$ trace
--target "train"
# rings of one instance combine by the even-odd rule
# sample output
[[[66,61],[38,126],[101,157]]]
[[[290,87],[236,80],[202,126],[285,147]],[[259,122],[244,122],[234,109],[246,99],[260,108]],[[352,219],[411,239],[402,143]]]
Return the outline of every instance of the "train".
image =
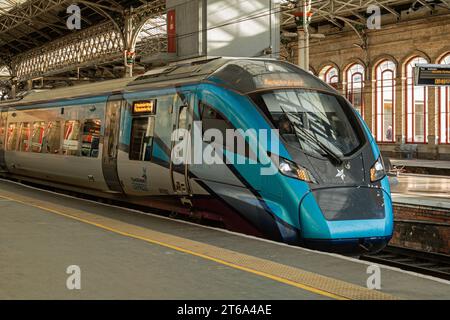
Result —
[[[387,245],[393,235],[393,209],[389,183],[380,152],[372,134],[361,116],[341,94],[317,77],[288,62],[271,59],[214,57],[176,63],[155,69],[136,77],[112,80],[49,90],[36,90],[18,99],[2,101],[0,107],[0,173],[3,177],[150,207],[219,224],[224,228],[249,235],[323,251],[356,254],[378,252]]]

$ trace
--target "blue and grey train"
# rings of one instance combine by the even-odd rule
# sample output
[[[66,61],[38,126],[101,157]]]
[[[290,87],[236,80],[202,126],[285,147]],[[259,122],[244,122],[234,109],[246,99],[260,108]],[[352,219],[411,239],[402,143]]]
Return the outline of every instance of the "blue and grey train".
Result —
[[[58,89],[32,92],[22,98],[0,103],[0,170],[2,176],[152,207],[214,221],[229,229],[251,235],[327,251],[357,253],[378,251],[388,244],[393,232],[393,211],[389,185],[380,152],[368,127],[349,102],[321,80],[290,63],[267,59],[252,59],[210,58],[170,65],[134,78],[114,80]],[[196,151],[204,152],[208,148],[222,158],[223,162],[188,161]],[[236,150],[222,140],[205,136],[210,130],[223,133],[226,139],[244,142],[245,148]],[[269,134],[264,145],[250,129],[263,130]],[[267,165],[277,168],[272,174],[260,174]],[[189,148],[177,148],[183,139],[195,142],[183,144]],[[198,143],[192,138],[197,130],[201,137]],[[254,161],[226,161],[240,158]],[[234,128],[235,136],[226,136]],[[186,132],[178,137],[174,132]]]

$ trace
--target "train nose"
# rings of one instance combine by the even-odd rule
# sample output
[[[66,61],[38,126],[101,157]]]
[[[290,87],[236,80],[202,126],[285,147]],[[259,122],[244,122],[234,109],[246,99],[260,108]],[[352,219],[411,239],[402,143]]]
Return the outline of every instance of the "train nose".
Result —
[[[389,195],[383,190],[378,188],[358,187],[346,188],[331,188],[314,190],[304,197],[300,205],[300,216],[302,235],[306,244],[322,250],[333,251],[333,247],[348,247],[350,252],[356,248],[360,251],[377,251],[386,245],[392,235],[393,228],[392,205]]]

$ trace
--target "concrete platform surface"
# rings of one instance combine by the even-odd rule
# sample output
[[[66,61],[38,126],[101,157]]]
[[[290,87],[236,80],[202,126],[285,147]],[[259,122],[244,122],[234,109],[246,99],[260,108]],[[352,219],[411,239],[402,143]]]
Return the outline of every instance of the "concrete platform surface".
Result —
[[[366,286],[370,263],[336,255],[326,254],[175,220],[131,210],[73,198],[28,187],[0,179],[0,299],[450,299],[450,282],[422,276],[388,267],[380,266],[381,290],[369,290]],[[81,271],[81,290],[69,290],[66,285],[69,276],[66,272],[70,265],[79,266]]]
[[[391,189],[394,203],[424,206],[447,209],[450,209],[450,177],[414,174],[406,174],[402,173],[397,177],[398,183],[394,185],[391,184]]]

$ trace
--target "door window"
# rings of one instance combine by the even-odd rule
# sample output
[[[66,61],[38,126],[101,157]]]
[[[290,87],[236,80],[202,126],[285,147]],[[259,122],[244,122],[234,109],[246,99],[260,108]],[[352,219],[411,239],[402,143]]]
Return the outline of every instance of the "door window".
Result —
[[[155,121],[154,117],[137,117],[132,120],[132,130],[130,147],[129,158],[130,160],[143,161],[150,161],[152,158],[152,154],[154,133]]]

